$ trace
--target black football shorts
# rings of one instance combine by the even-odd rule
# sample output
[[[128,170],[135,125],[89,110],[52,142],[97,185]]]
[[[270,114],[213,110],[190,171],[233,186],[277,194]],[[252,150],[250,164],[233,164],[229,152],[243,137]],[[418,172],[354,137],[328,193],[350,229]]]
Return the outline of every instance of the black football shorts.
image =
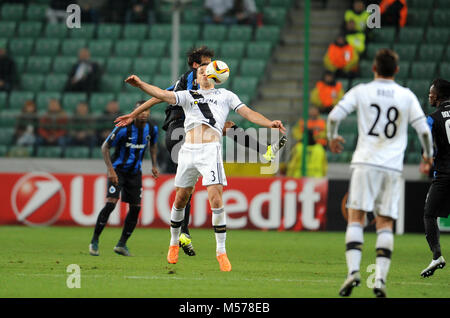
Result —
[[[450,213],[450,175],[437,174],[432,181],[432,183],[429,189],[425,203],[425,210],[424,212],[425,216],[442,217],[447,218]]]
[[[122,202],[124,202],[135,205],[139,205],[141,201],[142,183],[142,173],[134,174],[124,172],[117,170],[115,170],[118,177],[118,185],[115,185],[109,181],[108,181],[106,198],[117,198],[121,197]]]

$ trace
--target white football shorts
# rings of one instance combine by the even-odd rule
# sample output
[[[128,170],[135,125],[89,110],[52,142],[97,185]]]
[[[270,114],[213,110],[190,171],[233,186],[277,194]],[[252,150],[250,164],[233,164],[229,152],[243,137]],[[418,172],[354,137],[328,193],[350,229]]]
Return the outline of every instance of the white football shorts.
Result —
[[[220,143],[216,142],[210,143],[196,144],[184,143],[181,148],[178,155],[178,164],[174,186],[183,188],[192,187],[196,184],[200,175],[203,177],[202,184],[204,186],[219,184],[226,186],[227,182],[223,165],[222,154],[222,147]]]
[[[395,171],[383,170],[361,165],[353,168],[349,189],[349,194],[347,204],[347,208],[365,211],[366,212],[372,212],[376,215],[389,217],[395,220],[398,218],[402,178],[401,173]]]

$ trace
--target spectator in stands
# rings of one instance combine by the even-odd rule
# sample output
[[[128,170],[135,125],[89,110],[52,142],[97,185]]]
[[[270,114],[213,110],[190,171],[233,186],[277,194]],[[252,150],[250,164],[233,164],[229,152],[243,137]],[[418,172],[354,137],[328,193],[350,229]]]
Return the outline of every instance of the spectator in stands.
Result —
[[[66,135],[67,133],[66,126],[68,122],[68,118],[65,112],[62,108],[59,100],[55,99],[50,99],[47,112],[40,119],[39,123],[38,136],[39,134],[38,143],[40,145],[65,146],[66,142]]]
[[[76,2],[77,1],[69,0],[51,0],[46,12],[47,19],[49,23],[65,23],[67,18],[68,14],[66,11],[67,7],[71,4]]]
[[[234,19],[233,23],[242,24],[249,24],[253,26],[257,26],[258,17],[258,13],[256,5],[254,0],[234,0],[232,11],[232,15]]]
[[[309,115],[307,129],[312,131],[315,142],[320,144],[325,148],[327,144],[326,127],[326,120],[320,117],[319,109],[315,106],[310,106],[308,114]],[[304,120],[300,119],[294,127],[293,126],[292,133],[294,139],[301,142],[303,138],[304,124]]]
[[[93,147],[95,144],[95,132],[94,127],[95,123],[90,113],[89,106],[87,102],[80,102],[77,106],[74,114],[71,120],[70,125],[69,137],[70,139],[69,144],[76,146],[84,146]]]
[[[7,55],[7,52],[5,48],[0,47],[0,91],[5,91],[9,92],[14,86],[16,82],[16,66],[14,61],[11,57]]]
[[[17,124],[16,126],[14,138],[16,145],[21,146],[31,146],[35,144],[36,140],[36,136],[38,124],[37,109],[35,102],[32,100],[27,100],[24,105],[20,114],[17,119]]]
[[[350,9],[346,10],[344,19],[346,23],[350,21],[354,21],[356,31],[363,32],[367,31],[366,30],[367,24],[367,20],[370,15],[366,10],[365,6],[364,1],[360,0],[354,0],[353,3],[352,9]]]
[[[306,159],[306,177],[312,177],[321,178],[327,176],[327,166],[328,168],[326,153],[325,149],[321,145],[316,142],[312,131],[308,129],[308,143]],[[302,167],[303,145],[302,141],[300,139],[292,149],[289,162],[287,166],[286,176],[291,177],[298,178],[302,178]]]
[[[97,146],[101,146],[104,141],[112,131],[111,124],[118,116],[122,115],[120,109],[119,104],[116,100],[112,100],[107,104],[103,113],[99,119],[99,121],[96,126],[97,126]]]
[[[311,103],[319,109],[320,113],[329,113],[331,110],[344,95],[344,91],[341,82],[337,81],[333,73],[329,71],[325,71],[323,78],[316,83],[315,87],[312,91],[310,95],[310,99]]]
[[[358,54],[359,55],[363,54],[365,50],[365,43],[366,37],[365,33],[356,30],[355,24],[356,23],[352,20],[345,22],[345,37],[347,42],[355,49]]]
[[[103,20],[102,22],[113,23],[119,23],[121,24],[125,22],[126,14],[123,13],[128,11],[129,5],[129,1],[128,1],[107,0],[107,4],[104,6],[102,14]]]
[[[126,11],[126,15],[125,20],[126,23],[146,23],[150,25],[156,23],[155,6],[154,0],[133,0],[129,1],[129,5]]]
[[[404,27],[406,23],[407,19],[407,5],[406,0],[382,0],[379,5],[380,6],[381,20],[381,26],[395,26],[398,28]]]
[[[86,48],[82,48],[79,52],[79,59],[76,63],[72,68],[69,74],[68,80],[65,89],[66,91],[85,92],[89,93],[98,89],[100,79],[101,71],[99,66],[97,63],[90,60],[90,51]]]
[[[234,4],[234,0],[205,0],[205,4],[204,6],[207,11],[206,15],[204,18],[204,22],[209,24],[213,23],[220,24],[232,24],[234,20],[231,15]]]
[[[324,57],[324,63],[325,69],[336,73],[336,76],[345,76],[352,77],[356,73],[358,69],[359,55],[355,50],[346,40],[344,35],[340,34],[333,43],[330,44],[326,53]]]
[[[106,0],[77,0],[78,5],[80,6],[81,12],[81,22],[84,23],[96,23],[100,22],[102,9],[106,6]]]

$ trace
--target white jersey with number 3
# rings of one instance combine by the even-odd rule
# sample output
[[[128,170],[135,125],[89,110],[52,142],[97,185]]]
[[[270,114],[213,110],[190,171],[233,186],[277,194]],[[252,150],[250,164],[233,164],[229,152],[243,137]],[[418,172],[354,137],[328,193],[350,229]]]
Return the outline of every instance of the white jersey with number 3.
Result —
[[[174,92],[176,96],[176,104],[183,108],[185,115],[184,127],[186,132],[200,125],[204,124],[209,126],[216,130],[221,135],[228,114],[230,109],[236,111],[244,105],[236,94],[224,88],[219,89],[199,90],[188,90]]]
[[[358,142],[352,158],[352,165],[368,165],[379,168],[393,170],[401,172],[403,168],[404,151],[407,145],[407,133],[408,123],[413,125],[417,122],[426,120],[424,113],[416,96],[410,89],[401,86],[392,80],[378,79],[371,82],[358,85],[349,90],[334,108],[330,116],[339,112],[345,112],[338,117],[344,117],[356,110],[358,121]]]

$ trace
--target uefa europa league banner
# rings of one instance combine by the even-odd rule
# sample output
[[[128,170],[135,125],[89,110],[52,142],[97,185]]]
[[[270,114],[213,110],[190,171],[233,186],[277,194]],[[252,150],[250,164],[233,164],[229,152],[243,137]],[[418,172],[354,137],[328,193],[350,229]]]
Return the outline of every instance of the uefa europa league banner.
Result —
[[[105,204],[107,181],[105,174],[51,174],[42,172],[32,173],[1,173],[0,198],[1,205],[0,224],[22,224],[30,226],[65,225],[94,226],[98,214]],[[247,229],[304,230],[325,230],[328,183],[327,179],[253,178],[228,177],[228,186],[224,188],[223,199],[227,215],[227,228],[232,229]],[[149,175],[144,175],[143,180],[141,209],[138,227],[168,227],[170,223],[170,212],[175,195],[174,182],[174,175],[163,175],[155,180]],[[207,197],[207,192],[199,180],[192,198],[191,219],[191,227],[196,228],[202,227],[211,228],[211,212]],[[128,208],[126,203],[119,203],[109,219],[109,225],[118,226],[123,224]]]

